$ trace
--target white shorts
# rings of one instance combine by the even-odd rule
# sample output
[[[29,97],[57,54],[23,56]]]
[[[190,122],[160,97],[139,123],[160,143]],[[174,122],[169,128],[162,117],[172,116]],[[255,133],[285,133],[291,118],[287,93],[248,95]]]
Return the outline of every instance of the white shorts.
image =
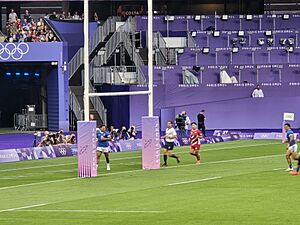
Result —
[[[97,147],[97,151],[99,151],[104,153],[108,153],[109,151],[109,147]]]
[[[293,145],[288,147],[288,149],[291,153],[296,152],[297,152],[297,148],[298,148],[297,144],[295,144]]]

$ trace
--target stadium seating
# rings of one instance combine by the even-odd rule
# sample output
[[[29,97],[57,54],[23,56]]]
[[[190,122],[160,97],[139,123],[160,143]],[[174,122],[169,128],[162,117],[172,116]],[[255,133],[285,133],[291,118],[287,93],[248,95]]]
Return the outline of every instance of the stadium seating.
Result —
[[[252,83],[263,82],[295,82],[299,81],[298,72],[290,70],[291,64],[298,64],[300,58],[299,37],[300,23],[298,14],[291,14],[287,20],[283,15],[273,15],[238,15],[222,16],[216,15],[206,16],[154,16],[153,28],[154,32],[160,32],[163,37],[174,37],[193,38],[194,47],[186,45],[182,52],[177,54],[176,63],[182,72],[182,67],[189,66],[198,66],[203,67],[202,73],[203,78],[201,83],[219,82],[219,71],[210,72],[208,68],[215,66],[219,68],[226,66],[228,74],[233,74],[240,73],[240,78],[239,82],[247,81]],[[146,48],[147,22],[147,17],[139,16],[136,19],[136,30],[141,32],[142,41],[142,46]],[[243,69],[238,72],[232,68],[244,67],[249,69]],[[166,69],[165,74],[170,70],[175,74],[180,72],[170,69]],[[209,48],[209,52],[203,53],[203,48]]]

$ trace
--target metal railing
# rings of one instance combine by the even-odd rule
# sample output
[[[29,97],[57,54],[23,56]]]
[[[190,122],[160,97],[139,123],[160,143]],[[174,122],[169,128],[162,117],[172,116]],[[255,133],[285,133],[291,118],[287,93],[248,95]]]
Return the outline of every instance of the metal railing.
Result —
[[[116,22],[120,20],[120,18],[118,17],[109,17],[103,25],[98,27],[91,37],[89,44],[89,54],[90,54],[95,51],[98,46],[101,42],[104,42],[107,37],[108,37],[110,33],[112,33],[116,31]],[[75,73],[80,67],[83,63],[84,59],[84,52],[83,48],[80,48],[72,58],[68,64],[69,68],[69,79],[73,78],[72,77]]]
[[[166,65],[168,62],[168,53],[166,43],[162,36],[160,32],[156,32],[154,35],[154,47],[156,51],[156,54],[157,64],[162,65]]]
[[[77,120],[83,120],[84,116],[83,118],[84,113],[83,115],[83,110],[80,105],[79,101],[77,99],[76,95],[71,91],[70,90],[69,99],[69,104]]]
[[[92,69],[92,73],[91,73],[93,77],[94,83],[95,84],[112,84],[111,69],[110,67],[93,67]]]
[[[168,51],[168,59],[169,57],[168,63],[171,65],[176,65],[177,63],[177,53],[175,48],[169,48]]]
[[[128,53],[135,65],[137,70],[138,79],[138,83],[141,84],[146,84],[146,79],[144,74],[141,68],[144,64],[143,60],[135,47],[132,43],[129,37],[128,33],[124,32],[122,34],[122,40],[124,44],[124,46]]]
[[[20,114],[16,113],[15,115],[14,113],[14,126],[15,130],[23,130],[21,131],[29,130],[42,129],[46,129],[48,125],[47,123],[48,119],[47,114],[36,114],[32,115],[24,114]]]
[[[197,47],[196,41],[195,40],[190,33],[191,32],[188,32],[187,41],[187,46],[188,48],[192,48]]]
[[[80,67],[83,63],[84,59],[84,49],[82,48],[80,48],[72,58],[69,63],[68,65],[69,77],[69,81],[75,73]]]
[[[94,74],[94,83],[97,84],[113,84],[117,85],[132,84],[138,84],[138,76],[137,67],[135,66],[112,66],[110,67],[96,67],[93,72]]]
[[[90,97],[90,100],[94,109],[95,109],[103,123],[103,124],[107,124],[107,112],[106,108],[105,108],[103,103],[100,98],[101,97]],[[95,93],[96,91],[91,82],[89,82],[90,92],[91,93]]]
[[[118,48],[122,40],[121,41],[122,32],[116,31],[106,43],[105,46],[105,53],[104,62],[107,62],[113,54],[117,48]]]

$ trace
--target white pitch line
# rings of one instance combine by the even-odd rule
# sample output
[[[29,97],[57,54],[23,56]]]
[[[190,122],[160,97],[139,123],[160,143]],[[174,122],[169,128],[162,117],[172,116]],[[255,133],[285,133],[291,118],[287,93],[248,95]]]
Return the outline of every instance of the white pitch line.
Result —
[[[200,165],[207,165],[212,164],[236,162],[250,160],[259,159],[276,157],[281,156],[281,157],[285,154],[281,154],[279,155],[274,155],[264,156],[252,157],[236,159],[228,160],[215,161],[211,162],[203,163]],[[0,187],[0,190],[4,190],[16,188],[21,187],[31,186],[43,184],[54,183],[68,181],[79,179],[83,179],[81,178],[76,178],[71,178],[55,180],[42,182],[33,183],[20,185],[3,187]],[[122,174],[132,173],[137,172],[143,172],[146,170],[139,169],[137,170],[121,171],[119,172],[102,174],[98,175],[98,177],[115,175]],[[183,167],[195,166],[195,164],[184,164],[186,165],[171,166],[163,168],[164,169],[180,168]]]
[[[57,164],[40,166],[26,167],[20,168],[6,169],[0,170],[0,172],[7,172],[23,170],[36,169],[54,167],[65,166],[70,165],[74,165],[78,163],[76,162],[77,163],[73,163]],[[218,148],[214,148],[201,150],[201,152],[214,151],[230,149],[236,149],[241,148],[254,147],[272,145],[278,145],[282,143],[266,143],[264,144],[246,145],[240,146],[228,147]],[[135,156],[131,157],[125,157],[113,159],[110,160],[112,161],[118,161],[122,160],[137,159],[142,157],[140,156]],[[182,153],[189,154],[189,152],[185,150],[186,151],[182,150],[180,151],[176,151],[176,153]],[[183,147],[185,146],[180,146]]]
[[[286,168],[274,168],[276,169],[272,169],[272,171],[284,170]]]
[[[7,209],[0,210],[0,214],[2,212],[8,212],[20,210],[32,208],[43,206],[47,205],[45,204],[35,204],[37,205],[32,205],[20,207]]]
[[[16,211],[29,212],[53,212],[70,213],[150,213],[154,214],[161,213],[166,213],[166,211],[154,211],[136,210],[80,210],[62,209],[48,209],[50,210],[44,209],[46,210],[18,210]]]
[[[213,164],[226,163],[235,162],[251,160],[259,159],[270,158],[280,156],[282,157],[284,154],[280,154],[278,155],[273,155],[261,156],[253,157],[243,158],[227,160],[222,160],[218,161],[206,162],[200,164],[202,165],[208,165]],[[187,167],[192,165],[196,165],[194,164],[187,164],[183,165],[172,166],[161,168],[164,169],[174,168],[183,167]]]
[[[211,177],[197,180],[185,181],[181,182],[173,183],[168,184],[168,186],[172,186],[176,185],[187,184],[206,181],[220,179],[223,177],[218,176],[220,177]]]
[[[0,191],[1,190],[11,189],[21,187],[33,186],[41,184],[47,184],[60,182],[65,181],[69,181],[78,179],[82,179],[77,177],[73,178],[75,177],[71,178],[63,179],[48,181],[40,182],[25,184],[17,185],[14,186],[0,187]]]

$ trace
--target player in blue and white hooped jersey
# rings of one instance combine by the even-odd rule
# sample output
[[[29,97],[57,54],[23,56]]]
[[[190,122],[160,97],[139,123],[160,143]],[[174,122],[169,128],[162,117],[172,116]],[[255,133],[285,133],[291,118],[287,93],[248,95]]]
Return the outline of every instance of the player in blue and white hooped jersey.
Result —
[[[108,141],[109,141],[112,139],[110,134],[107,130],[106,132],[106,127],[105,125],[101,125],[97,131],[96,133],[97,139],[97,152],[96,150],[97,158],[97,166],[99,165],[100,159],[102,155],[102,153],[104,153],[106,160],[107,166],[107,170],[110,170],[109,150],[109,145]]]
[[[285,132],[286,130],[286,135],[287,141],[283,142],[286,143],[288,143],[286,155],[286,158],[288,162],[289,166],[289,170],[293,170],[293,167],[290,158],[291,155],[293,159],[298,161],[298,165],[296,169],[296,170],[291,172],[292,175],[297,175],[299,174],[300,162],[300,157],[297,152],[297,148],[298,148],[294,134],[294,133],[291,129],[291,125],[288,123],[287,122],[284,126]]]

